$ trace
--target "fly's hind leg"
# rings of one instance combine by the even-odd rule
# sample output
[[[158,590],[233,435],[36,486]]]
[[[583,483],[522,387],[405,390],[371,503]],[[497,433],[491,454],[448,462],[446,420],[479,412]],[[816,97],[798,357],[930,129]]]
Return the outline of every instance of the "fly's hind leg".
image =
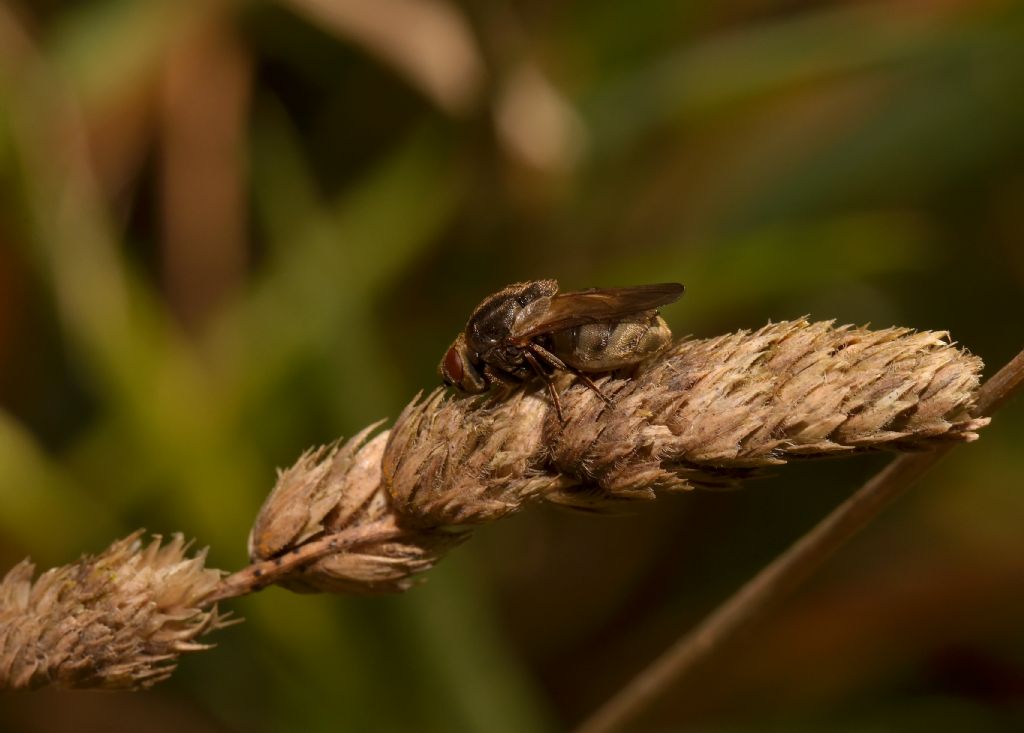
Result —
[[[530,351],[525,351],[523,355],[526,360],[538,375],[546,384],[560,422],[564,424],[565,421],[559,396],[551,376],[544,371],[541,365]]]
[[[605,395],[592,379],[580,370],[570,367],[548,350],[536,343],[530,343],[528,349],[532,352],[552,366],[558,369],[568,371],[573,374],[600,397],[607,404],[611,405],[611,399]]]

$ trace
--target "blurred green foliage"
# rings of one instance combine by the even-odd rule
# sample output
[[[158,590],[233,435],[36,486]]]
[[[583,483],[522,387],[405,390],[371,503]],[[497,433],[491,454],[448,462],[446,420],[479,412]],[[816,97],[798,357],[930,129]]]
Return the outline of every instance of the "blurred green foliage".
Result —
[[[1024,11],[1013,1],[923,0],[911,3],[546,3],[297,0],[182,3],[175,0],[47,0],[0,5],[0,559],[6,568],[28,553],[43,566],[69,561],[139,526],[196,537],[218,568],[243,565],[245,533],[275,475],[304,449],[398,412],[417,390],[433,386],[435,362],[480,297],[517,278],[557,277],[566,288],[673,280],[687,283],[688,296],[664,312],[677,333],[704,336],[796,316],[946,330],[996,368],[1024,344]],[[549,731],[567,728],[881,464],[880,457],[791,467],[740,492],[667,498],[618,518],[583,517],[541,508],[480,531],[412,592],[389,598],[308,597],[272,589],[232,605],[248,622],[219,634],[218,649],[185,659],[173,681],[143,696],[42,693],[0,701],[0,728],[6,731],[201,730]],[[650,712],[646,730],[669,730],[682,721],[713,731],[1020,730],[1024,725],[1024,507],[1021,409],[1011,405],[975,445],[958,450],[917,492],[859,540],[740,650]]]

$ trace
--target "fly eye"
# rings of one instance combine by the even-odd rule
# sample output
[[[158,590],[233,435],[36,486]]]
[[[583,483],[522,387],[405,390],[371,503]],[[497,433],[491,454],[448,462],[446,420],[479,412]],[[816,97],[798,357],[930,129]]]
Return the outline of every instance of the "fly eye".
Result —
[[[460,383],[464,376],[464,370],[461,356],[455,348],[450,348],[443,359],[442,377],[446,384],[451,385]]]

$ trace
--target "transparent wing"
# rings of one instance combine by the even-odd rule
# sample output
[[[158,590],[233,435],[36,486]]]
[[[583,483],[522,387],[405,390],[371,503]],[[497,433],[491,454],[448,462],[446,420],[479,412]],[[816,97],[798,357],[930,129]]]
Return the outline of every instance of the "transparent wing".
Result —
[[[550,298],[546,308],[540,308],[517,324],[513,336],[517,339],[527,340],[536,336],[585,324],[618,320],[629,315],[657,308],[680,299],[685,287],[677,282],[619,288],[596,288],[558,294]]]

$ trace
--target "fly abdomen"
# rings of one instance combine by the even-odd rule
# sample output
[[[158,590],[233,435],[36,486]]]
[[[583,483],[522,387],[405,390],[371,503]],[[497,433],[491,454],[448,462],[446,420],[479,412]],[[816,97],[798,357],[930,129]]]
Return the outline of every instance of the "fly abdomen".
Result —
[[[581,325],[551,334],[552,351],[568,365],[584,372],[597,372],[610,371],[634,365],[658,353],[671,343],[671,332],[666,323],[657,313],[645,312],[632,317],[614,321]]]

